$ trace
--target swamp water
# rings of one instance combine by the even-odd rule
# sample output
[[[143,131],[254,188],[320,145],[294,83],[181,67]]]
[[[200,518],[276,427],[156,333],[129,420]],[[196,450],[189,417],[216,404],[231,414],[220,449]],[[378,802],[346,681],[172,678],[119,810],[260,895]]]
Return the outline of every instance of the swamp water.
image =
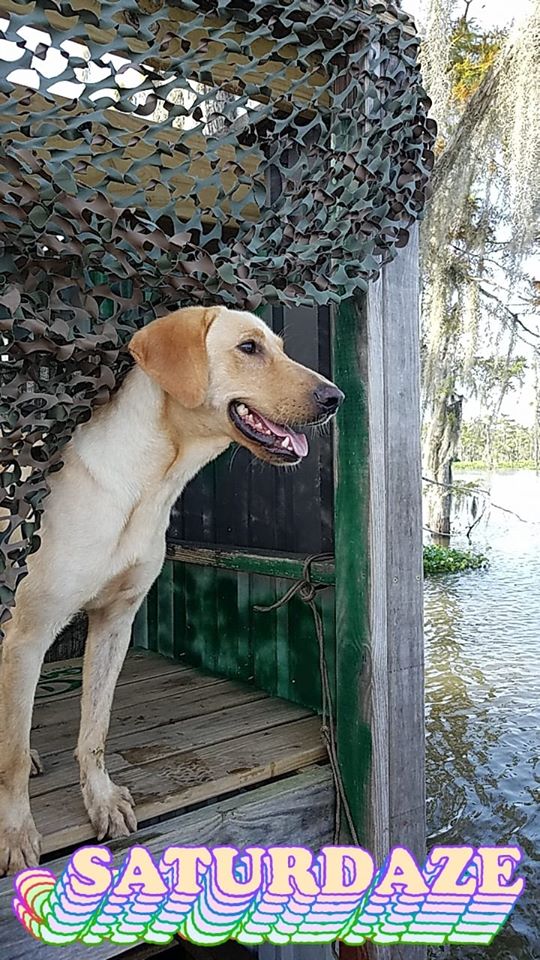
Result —
[[[490,947],[431,948],[430,957],[457,960],[540,960],[540,789],[538,775],[540,732],[540,478],[531,471],[494,473],[490,476],[457,472],[456,481],[474,480],[491,491],[493,502],[519,514],[527,523],[492,507],[473,533],[473,547],[489,555],[489,569],[426,579],[425,594],[427,734],[427,779],[429,844],[518,844],[526,855],[519,874],[527,877],[527,887],[510,921]],[[464,545],[458,537],[453,545]],[[461,527],[468,525],[458,516]]]

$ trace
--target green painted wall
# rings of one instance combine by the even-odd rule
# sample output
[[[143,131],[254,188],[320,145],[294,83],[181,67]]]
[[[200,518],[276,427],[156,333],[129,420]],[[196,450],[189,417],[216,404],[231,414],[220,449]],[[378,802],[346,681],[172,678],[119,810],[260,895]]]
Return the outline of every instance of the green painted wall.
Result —
[[[227,677],[251,682],[269,693],[318,710],[321,702],[319,654],[311,610],[296,596],[284,607],[272,612],[258,612],[254,606],[272,604],[286,592],[294,580],[168,560],[137,619],[135,631],[135,644],[177,659],[182,659],[207,671]],[[318,602],[324,618],[326,655],[332,682],[335,674],[335,639],[334,588],[330,586],[318,594]]]

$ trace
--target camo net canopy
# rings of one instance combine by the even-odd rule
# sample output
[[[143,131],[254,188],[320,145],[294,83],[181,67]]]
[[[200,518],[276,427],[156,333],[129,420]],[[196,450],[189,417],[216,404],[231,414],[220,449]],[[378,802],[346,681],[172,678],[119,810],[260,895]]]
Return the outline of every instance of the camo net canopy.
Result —
[[[107,400],[126,367],[125,344],[136,327],[181,304],[220,302],[251,309],[270,301],[291,305],[336,302],[363,289],[408,238],[409,228],[422,213],[433,156],[434,127],[419,76],[417,39],[408,17],[389,3],[239,0],[70,0],[0,0],[0,360],[2,377],[0,461],[0,623],[7,618],[29,552],[39,545],[37,531],[50,471],[61,466],[61,448],[95,405]]]

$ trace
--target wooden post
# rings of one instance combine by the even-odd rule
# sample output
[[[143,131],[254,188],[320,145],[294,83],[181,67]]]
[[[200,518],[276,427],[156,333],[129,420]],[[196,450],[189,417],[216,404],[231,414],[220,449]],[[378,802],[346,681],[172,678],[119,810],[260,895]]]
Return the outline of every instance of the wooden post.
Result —
[[[352,816],[361,842],[368,841],[364,831],[371,748],[370,729],[363,711],[360,678],[369,629],[369,554],[368,531],[369,476],[367,391],[363,370],[363,341],[365,337],[365,319],[362,304],[349,299],[340,306],[333,323],[333,377],[347,397],[336,421],[334,459],[335,504],[334,512],[336,633],[336,678],[335,709],[340,769]]]
[[[384,271],[357,309],[353,330],[350,303],[338,312],[334,337],[335,379],[348,396],[349,414],[341,416],[336,441],[336,523],[337,715],[339,749],[345,782],[362,841],[380,863],[392,846],[406,845],[421,861],[425,854],[423,591],[422,554],[419,356],[419,293],[418,236],[415,228],[408,247]],[[368,956],[382,960],[424,960],[424,947],[370,947],[356,950],[343,949],[343,958],[355,960]]]
[[[418,231],[415,227],[408,246],[384,271],[381,281],[368,297],[368,357],[378,334],[372,329],[379,321],[382,306],[384,393],[384,416],[369,405],[371,443],[382,445],[385,461],[384,486],[381,492],[382,475],[374,474],[371,479],[370,518],[372,548],[385,519],[386,575],[384,583],[372,577],[371,588],[372,623],[381,620],[385,610],[387,629],[386,643],[387,665],[386,676],[376,676],[377,685],[387,687],[388,723],[387,750],[379,737],[378,754],[387,754],[389,774],[388,827],[390,845],[405,844],[418,857],[425,856],[425,763],[423,593],[420,413],[420,363]],[[378,632],[374,631],[370,647],[377,656]],[[377,697],[375,683],[372,688],[372,701]],[[412,957],[408,947],[406,958]]]

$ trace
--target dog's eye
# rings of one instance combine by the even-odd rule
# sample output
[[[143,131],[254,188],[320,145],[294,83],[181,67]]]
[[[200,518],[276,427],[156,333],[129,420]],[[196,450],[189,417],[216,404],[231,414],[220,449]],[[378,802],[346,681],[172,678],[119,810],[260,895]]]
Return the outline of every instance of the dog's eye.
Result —
[[[254,340],[247,340],[237,345],[237,349],[241,350],[243,353],[252,355],[258,351],[259,347],[258,343]]]

